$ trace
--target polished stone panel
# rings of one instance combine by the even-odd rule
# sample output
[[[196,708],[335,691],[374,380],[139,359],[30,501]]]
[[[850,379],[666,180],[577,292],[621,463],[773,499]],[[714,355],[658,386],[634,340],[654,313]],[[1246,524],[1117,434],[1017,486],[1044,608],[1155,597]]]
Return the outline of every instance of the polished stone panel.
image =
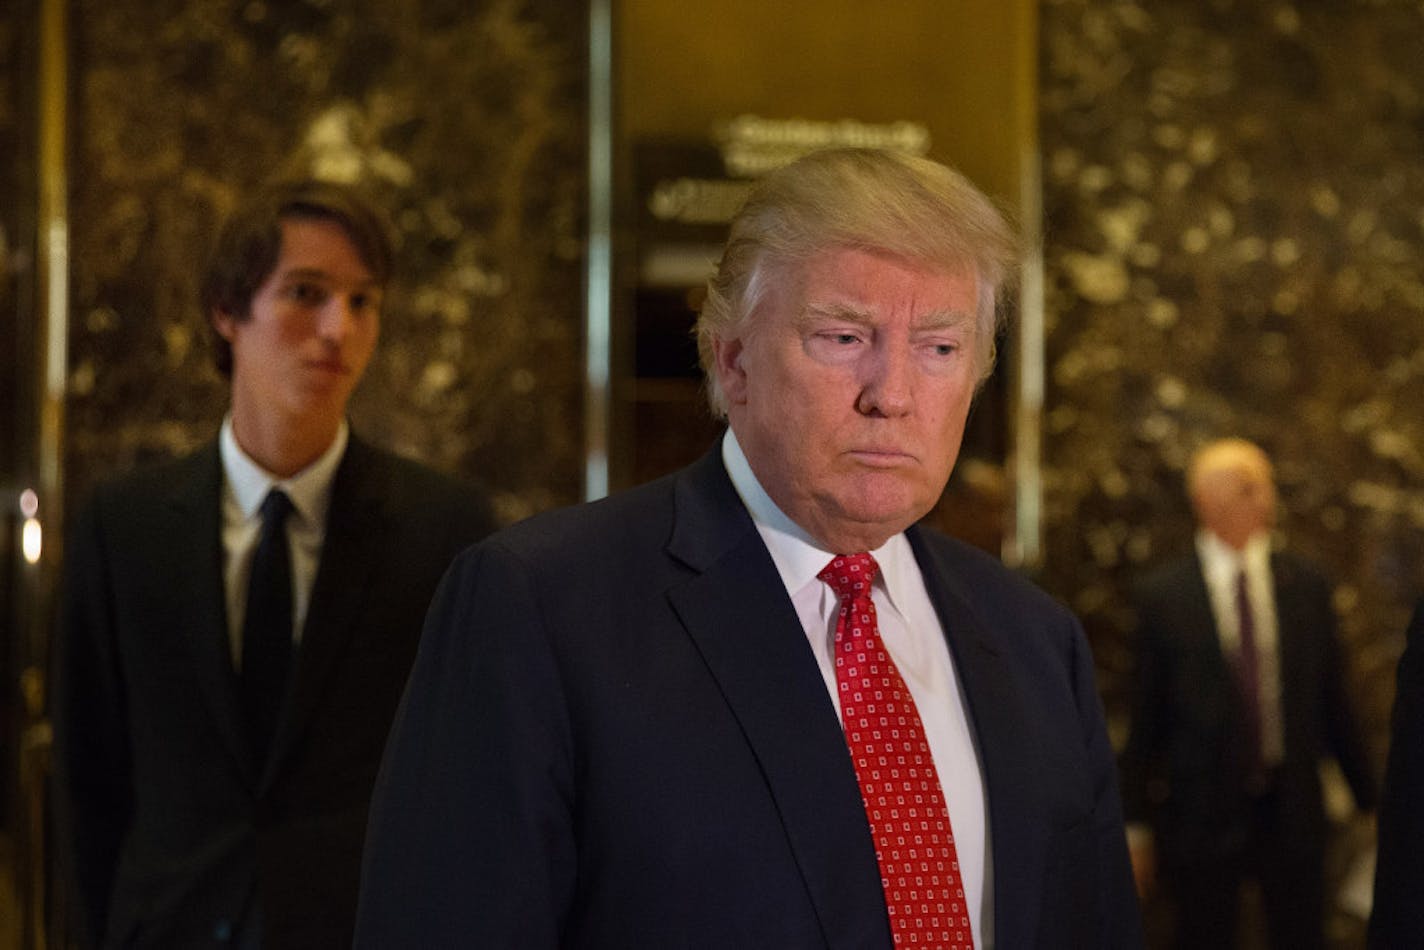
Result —
[[[1353,681],[1380,752],[1406,612],[1424,583],[1424,278],[1424,9],[1417,3],[1356,0],[1263,3],[1246,0],[1046,0],[1042,8],[1041,101],[1048,305],[1044,580],[1078,609],[1093,635],[1111,711],[1118,709],[1129,657],[1127,585],[1141,570],[1190,544],[1191,524],[1181,476],[1190,449],[1211,437],[1237,434],[1261,443],[1278,462],[1282,540],[1334,574]]]
[[[72,244],[74,282],[67,465],[69,497],[76,498],[102,476],[184,450],[213,434],[226,402],[225,384],[211,366],[205,324],[195,301],[202,260],[216,221],[248,189],[269,175],[315,175],[362,182],[385,203],[400,238],[398,282],[387,302],[381,347],[352,405],[355,428],[379,442],[489,485],[503,521],[579,497],[582,473],[582,273],[586,122],[586,6],[553,0],[77,0],[73,20],[75,97]]]
[[[34,478],[32,454],[22,446],[32,435],[27,412],[33,397],[31,352],[34,337],[33,296],[34,286],[33,219],[36,196],[34,168],[36,145],[34,135],[36,89],[33,18],[35,12],[30,2],[0,7],[0,487]],[[5,497],[0,504],[12,503]]]
[[[20,11],[0,7],[0,690],[0,823],[0,947],[20,946],[23,898],[15,869],[20,864],[11,840],[20,830],[10,816],[20,813],[15,795],[22,734],[26,724],[17,689],[19,671],[29,659],[25,649],[26,619],[20,612],[30,604],[26,582],[34,577],[20,556],[19,491],[34,484],[29,452],[22,451],[23,411],[30,379],[24,346],[28,336],[20,319],[28,304],[26,290],[32,279],[32,259],[26,247],[16,244],[27,224],[25,182],[29,165],[25,159],[30,138],[20,104],[33,96],[33,80],[27,80],[22,56]]]

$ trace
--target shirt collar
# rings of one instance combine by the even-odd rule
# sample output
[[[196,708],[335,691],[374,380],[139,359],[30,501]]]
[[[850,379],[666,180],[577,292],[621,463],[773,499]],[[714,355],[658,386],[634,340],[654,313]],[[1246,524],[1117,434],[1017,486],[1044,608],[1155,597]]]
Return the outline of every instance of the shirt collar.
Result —
[[[231,413],[224,418],[219,440],[220,453],[226,481],[244,517],[254,517],[271,488],[279,487],[287,494],[294,508],[304,521],[315,524],[323,523],[329,503],[335,473],[349,441],[349,426],[343,418],[332,444],[316,460],[290,478],[281,479],[264,469],[241,448],[234,434]]]
[[[1261,531],[1252,536],[1241,551],[1237,551],[1209,530],[1204,529],[1197,531],[1196,546],[1208,577],[1225,577],[1231,579],[1242,570],[1257,572],[1269,566],[1271,539],[1269,532]]]
[[[817,579],[819,573],[838,552],[830,552],[819,546],[808,533],[781,510],[761,486],[733,432],[729,426],[722,441],[722,460],[734,487],[751,516],[766,545],[786,589],[793,594]],[[892,604],[904,603],[907,570],[919,570],[907,538],[903,532],[894,535],[872,553],[881,570],[877,584],[883,587]]]

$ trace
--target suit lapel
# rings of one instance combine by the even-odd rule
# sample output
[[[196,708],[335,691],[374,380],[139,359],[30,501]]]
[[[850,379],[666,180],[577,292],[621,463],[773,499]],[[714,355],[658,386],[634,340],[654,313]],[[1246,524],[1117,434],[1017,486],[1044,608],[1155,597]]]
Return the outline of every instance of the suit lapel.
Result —
[[[223,741],[249,783],[256,783],[257,767],[238,700],[225,607],[222,543],[222,473],[215,441],[191,457],[175,481],[169,510],[174,520],[165,533],[171,538],[173,594],[180,621],[174,628],[186,630],[197,676]]]
[[[1029,723],[1026,698],[1005,661],[992,628],[981,617],[952,567],[927,546],[921,529],[917,525],[907,531],[929,593],[938,614],[951,651],[982,770],[990,844],[995,942],[1000,946],[1029,946],[1035,941],[1041,897],[1036,884],[1044,875],[1042,844],[1046,821],[1039,791],[1043,778],[1039,753],[1028,743],[1037,732]]]
[[[668,553],[700,573],[688,582],[670,590],[668,597],[743,728],[776,803],[829,947],[881,946],[888,937],[888,926],[873,847],[856,780],[838,720],[796,614],[763,541],[728,480],[716,449],[680,476],[676,489],[676,520]],[[851,829],[831,835],[826,829]]]
[[[1221,636],[1200,556],[1195,554],[1187,560],[1188,570],[1185,580],[1188,590],[1188,595],[1181,607],[1187,614],[1178,625],[1178,629],[1199,632],[1203,641],[1194,645],[1211,653],[1223,673],[1227,673],[1227,660],[1221,644]]]
[[[353,434],[334,479],[321,555],[294,668],[294,674],[260,786],[266,788],[304,730],[358,619],[388,535],[388,521],[384,506],[385,495],[378,456]]]
[[[1315,630],[1321,622],[1319,617],[1302,609],[1306,601],[1299,595],[1300,579],[1290,561],[1273,551],[1270,561],[1276,624],[1275,644],[1279,693],[1277,714],[1283,743],[1289,740],[1294,719],[1286,714],[1293,709],[1297,686],[1307,680],[1297,669],[1304,661],[1300,653],[1311,650],[1318,640],[1304,632]]]

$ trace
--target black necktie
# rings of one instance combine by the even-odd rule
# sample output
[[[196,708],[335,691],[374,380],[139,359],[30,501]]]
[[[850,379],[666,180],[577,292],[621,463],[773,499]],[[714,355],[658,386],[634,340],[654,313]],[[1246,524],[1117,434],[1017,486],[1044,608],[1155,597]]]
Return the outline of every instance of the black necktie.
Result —
[[[274,488],[263,501],[261,533],[252,560],[243,630],[241,684],[243,705],[254,750],[261,761],[266,757],[282,706],[291,664],[293,629],[293,586],[289,547],[285,525],[293,504],[283,492]]]

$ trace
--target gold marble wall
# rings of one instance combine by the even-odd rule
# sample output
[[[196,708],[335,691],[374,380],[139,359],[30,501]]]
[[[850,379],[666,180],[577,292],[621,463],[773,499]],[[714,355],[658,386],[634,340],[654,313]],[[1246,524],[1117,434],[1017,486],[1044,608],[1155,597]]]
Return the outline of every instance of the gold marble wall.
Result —
[[[1047,283],[1045,581],[1078,609],[1093,634],[1111,707],[1123,688],[1132,619],[1124,596],[1131,578],[1190,543],[1191,526],[1181,478],[1189,449],[1212,436],[1238,434],[1261,443],[1278,462],[1284,541],[1333,573],[1356,686],[1380,751],[1407,611],[1424,582],[1424,196],[1424,6],[1401,0],[1314,0],[1294,3],[1245,0],[1045,0],[1042,8],[1041,117]]]
[[[1153,0],[1042,0],[1039,75],[1048,305],[1044,581],[1083,614],[1099,652],[1110,706],[1121,691],[1130,647],[1125,592],[1131,577],[1187,543],[1191,527],[1180,480],[1187,451],[1206,437],[1234,432],[1261,441],[1279,460],[1286,540],[1334,572],[1359,687],[1381,725],[1406,609],[1424,577],[1424,424],[1415,408],[1424,392],[1424,61],[1424,14],[1407,0]],[[105,474],[188,448],[212,432],[224,401],[223,383],[210,367],[194,296],[201,249],[215,220],[245,188],[276,170],[360,176],[384,196],[401,231],[403,276],[391,303],[381,353],[355,403],[356,425],[374,438],[490,484],[505,520],[578,497],[582,424],[579,414],[586,18],[558,0],[292,0],[74,0],[71,388],[66,471],[71,498]],[[21,28],[18,14],[0,13],[0,38]],[[14,119],[0,110],[0,138]]]
[[[587,5],[546,0],[77,0],[72,3],[72,302],[66,472],[69,499],[78,498],[98,477],[191,447],[214,433],[226,400],[225,384],[213,368],[195,296],[204,253],[215,223],[243,192],[271,174],[313,174],[361,181],[384,201],[400,237],[397,287],[388,299],[380,349],[353,403],[354,426],[376,441],[488,485],[503,521],[579,497],[582,477],[582,268],[585,186]]]
[[[29,459],[17,457],[23,429],[19,407],[28,390],[30,367],[22,342],[27,339],[33,319],[26,293],[31,281],[31,246],[27,236],[33,232],[33,194],[21,186],[33,178],[34,145],[28,133],[33,121],[31,74],[35,59],[24,41],[19,15],[33,10],[0,9],[0,487],[18,479]]]

